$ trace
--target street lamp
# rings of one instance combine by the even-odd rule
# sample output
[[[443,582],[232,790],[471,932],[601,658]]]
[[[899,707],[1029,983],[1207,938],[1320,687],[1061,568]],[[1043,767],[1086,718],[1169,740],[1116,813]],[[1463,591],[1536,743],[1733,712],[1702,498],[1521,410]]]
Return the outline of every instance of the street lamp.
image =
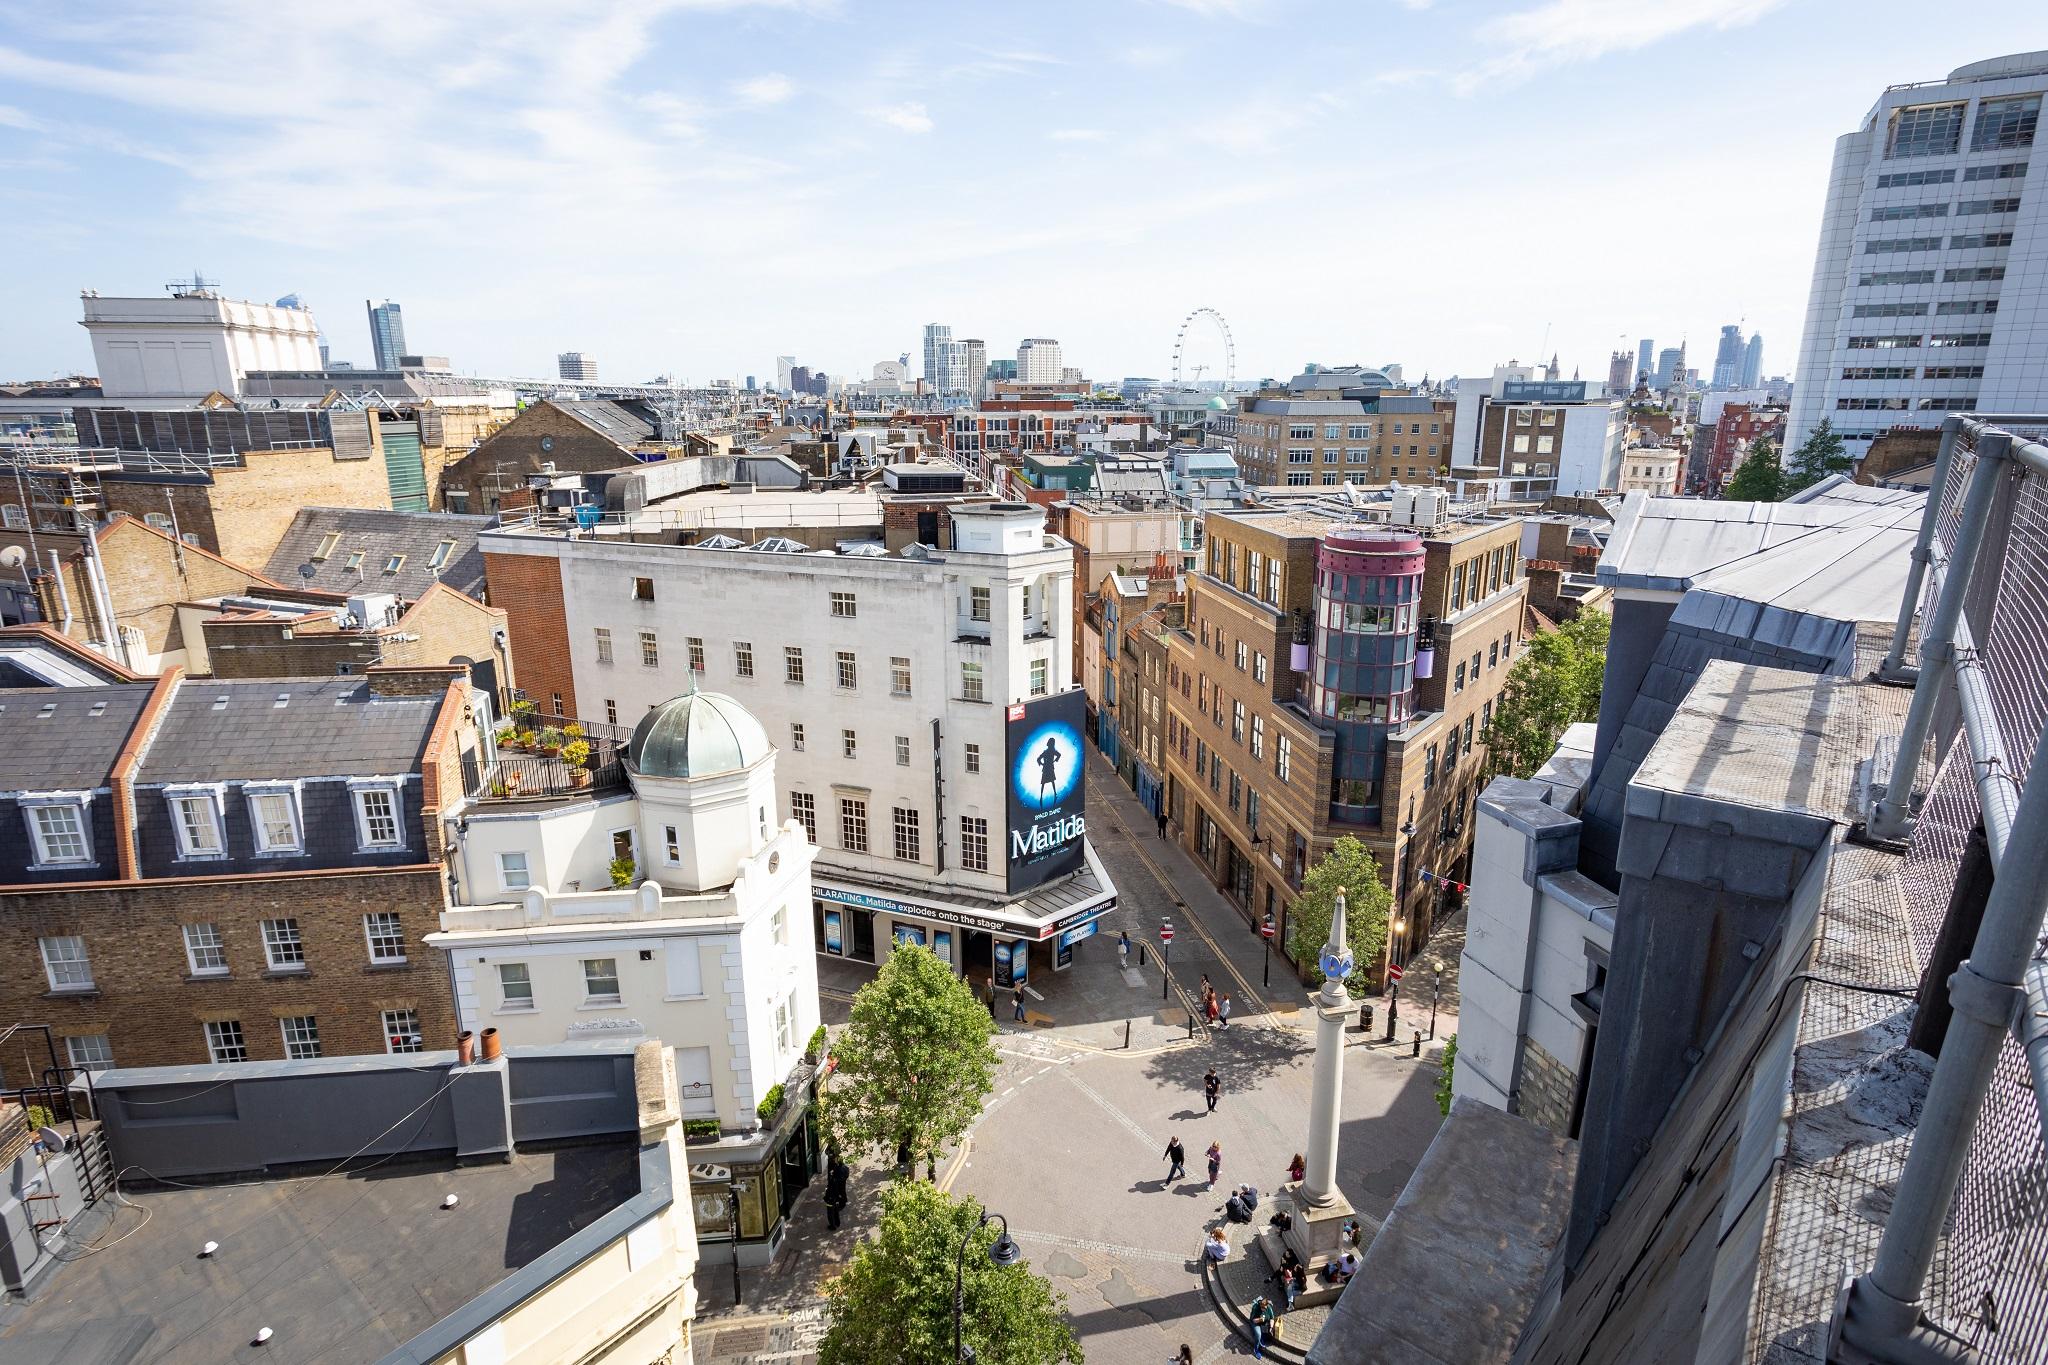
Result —
[[[1398,908],[1391,919],[1388,949],[1388,967],[1397,967],[1395,947],[1403,937],[1405,930],[1405,918]],[[1395,1039],[1398,1009],[1398,990],[1394,979],[1387,982],[1388,1009],[1386,1041],[1391,1042]]]
[[[1445,965],[1441,957],[1432,956],[1431,964],[1433,975],[1431,1016],[1429,1034],[1429,1040],[1434,1042],[1437,1010],[1440,995],[1441,975]]]
[[[734,1301],[736,1306],[741,1300],[740,1261],[740,1196],[749,1189],[749,1181],[735,1178],[729,1185],[727,1197],[732,1245],[732,1268]]]
[[[999,1268],[1007,1268],[1017,1264],[1023,1259],[1021,1247],[1009,1236],[1006,1217],[983,1210],[976,1225],[963,1236],[956,1254],[956,1279],[953,1303],[955,1361],[971,1362],[976,1358],[972,1348],[965,1345],[962,1339],[964,1300],[964,1261],[967,1245],[979,1231],[993,1221],[1000,1225],[999,1237],[989,1250],[989,1259]]]
[[[1262,977],[1262,986],[1270,987],[1270,953],[1271,943],[1276,931],[1273,912],[1269,909],[1264,914],[1259,930],[1264,946],[1264,963]]]

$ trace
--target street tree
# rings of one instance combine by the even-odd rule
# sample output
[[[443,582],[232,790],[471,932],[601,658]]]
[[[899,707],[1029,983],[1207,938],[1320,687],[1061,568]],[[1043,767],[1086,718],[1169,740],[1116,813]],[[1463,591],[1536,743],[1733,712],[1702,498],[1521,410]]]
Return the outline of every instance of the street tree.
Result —
[[[884,1192],[877,1235],[858,1243],[847,1269],[828,1283],[825,1291],[828,1331],[819,1346],[819,1365],[947,1365],[956,1360],[953,1315],[957,1265],[961,1292],[961,1342],[982,1365],[1081,1365],[1082,1347],[1065,1317],[1066,1297],[1022,1262],[1005,1267],[994,1264],[989,1254],[999,1235],[977,1202],[953,1197],[924,1182],[899,1182]]]
[[[907,1148],[913,1163],[922,1160],[929,1179],[935,1174],[936,1154],[968,1129],[991,1090],[998,1059],[990,1040],[996,1024],[973,990],[930,950],[914,944],[897,947],[874,979],[856,993],[847,1027],[834,1047],[835,1071],[823,1113],[830,1138],[848,1152],[874,1147]]]
[[[1722,497],[1726,500],[1769,502],[1780,501],[1787,491],[1785,471],[1780,463],[1775,446],[1768,438],[1759,438],[1753,444],[1723,489]]]
[[[1317,962],[1330,934],[1338,889],[1345,890],[1347,947],[1357,965],[1345,984],[1354,996],[1366,991],[1366,973],[1377,965],[1385,949],[1392,899],[1373,854],[1361,843],[1349,835],[1339,838],[1330,851],[1305,874],[1302,890],[1288,911],[1288,951],[1295,962],[1303,965],[1310,986],[1320,986],[1325,979]]]
[[[1534,635],[1514,663],[1483,736],[1489,771],[1527,778],[1551,757],[1568,725],[1597,719],[1610,619],[1603,612],[1585,611],[1551,631]]]
[[[1435,1095],[1441,1114],[1447,1118],[1453,1099],[1454,1075],[1458,1037],[1453,1031],[1448,1036],[1440,1061],[1440,1073]]]
[[[1801,445],[1792,451],[1786,463],[1784,492],[1787,496],[1801,491],[1833,475],[1848,472],[1854,462],[1847,452],[1840,434],[1834,431],[1830,419],[1823,418]]]

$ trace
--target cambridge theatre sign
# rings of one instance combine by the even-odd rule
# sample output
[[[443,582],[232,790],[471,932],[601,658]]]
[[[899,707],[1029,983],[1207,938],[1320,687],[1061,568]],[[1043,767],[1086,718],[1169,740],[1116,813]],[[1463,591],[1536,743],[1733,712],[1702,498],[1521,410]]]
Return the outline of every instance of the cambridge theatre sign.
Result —
[[[1014,895],[1078,870],[1083,865],[1086,827],[1082,735],[1085,717],[1083,692],[1075,691],[1008,707],[1006,789],[1007,825],[1007,888]]]

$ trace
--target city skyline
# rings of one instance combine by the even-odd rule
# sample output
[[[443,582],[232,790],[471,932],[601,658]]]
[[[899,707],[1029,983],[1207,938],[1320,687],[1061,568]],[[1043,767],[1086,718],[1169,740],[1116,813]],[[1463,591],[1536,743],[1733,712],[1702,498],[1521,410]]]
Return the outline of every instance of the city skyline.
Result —
[[[669,372],[700,381],[763,371],[778,351],[849,377],[910,349],[933,317],[1004,356],[1027,336],[1059,336],[1066,363],[1097,379],[1169,373],[1174,330],[1196,306],[1230,317],[1241,380],[1321,364],[1401,362],[1412,379],[1549,360],[1598,380],[1614,348],[1684,336],[1698,357],[1725,321],[1789,341],[1799,335],[1832,140],[1887,82],[1939,79],[1952,67],[2009,49],[2018,5],[1975,7],[1935,34],[1884,22],[1885,3],[1861,10],[1872,38],[1853,64],[1812,71],[1801,59],[1839,17],[1839,7],[1761,0],[1639,8],[1603,0],[1551,0],[1484,15],[1460,3],[1375,5],[1350,27],[1288,0],[1181,0],[1074,17],[1058,4],[1011,16],[1001,32],[968,14],[907,27],[839,4],[663,5],[586,20],[542,8],[508,22],[496,10],[406,15],[407,41],[379,46],[376,64],[339,62],[344,20],[225,5],[196,18],[145,9],[83,19],[16,13],[0,23],[0,157],[28,188],[0,240],[35,265],[0,333],[0,378],[35,378],[90,368],[76,291],[146,295],[197,260],[232,298],[302,297],[326,331],[335,360],[371,363],[360,299],[389,297],[406,305],[415,347],[479,374],[548,375],[564,334],[591,338],[621,381]],[[1679,211],[1660,219],[1642,186],[1658,165],[1683,183],[1743,183],[1757,210],[1709,225]],[[1275,259],[1305,251],[1353,255],[1359,268],[1292,284]],[[1318,130],[1358,130],[1357,175],[1334,178]],[[1277,60],[1312,31],[1329,77],[1303,81]],[[106,184],[121,183],[150,213],[104,214]],[[1387,214],[1370,188],[1391,178],[1416,186]],[[1143,187],[1166,164],[1196,171],[1162,193]],[[1590,215],[1582,206],[1628,199],[1639,209]],[[1513,202],[1520,216],[1511,235],[1492,206]],[[1673,60],[1713,80],[1669,81]],[[1657,128],[1710,128],[1674,144]],[[1099,53],[1115,57],[1116,81],[1100,82]]]

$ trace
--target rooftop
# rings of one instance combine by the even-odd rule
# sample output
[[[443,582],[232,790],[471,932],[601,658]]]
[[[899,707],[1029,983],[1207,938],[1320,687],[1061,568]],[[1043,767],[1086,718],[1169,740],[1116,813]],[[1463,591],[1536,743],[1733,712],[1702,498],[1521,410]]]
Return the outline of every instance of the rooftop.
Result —
[[[481,600],[486,576],[476,537],[493,519],[483,516],[321,507],[301,507],[270,557],[265,574],[277,583],[343,594],[392,593],[408,601],[416,600],[437,581]],[[396,571],[385,572],[393,556],[403,557]],[[320,553],[330,535],[337,538],[324,555]],[[300,574],[302,565],[314,570],[310,578]],[[445,553],[441,544],[453,541]]]
[[[284,779],[325,776],[375,776],[416,772],[444,698],[440,695],[377,696],[364,679],[353,677],[321,680],[285,679],[252,681],[184,680],[169,704],[136,778],[143,783],[207,782],[248,778]]]
[[[29,687],[0,689],[0,791],[56,791],[89,790],[102,786],[153,688],[149,682],[91,687]]]

